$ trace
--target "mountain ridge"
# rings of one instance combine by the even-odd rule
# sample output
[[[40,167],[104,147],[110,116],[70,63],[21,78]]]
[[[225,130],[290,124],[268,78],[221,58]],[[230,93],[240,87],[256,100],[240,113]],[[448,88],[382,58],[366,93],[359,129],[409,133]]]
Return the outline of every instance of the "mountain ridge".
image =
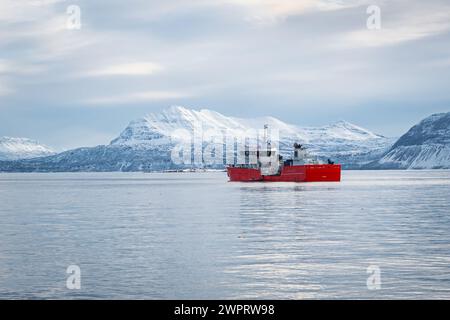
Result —
[[[381,158],[367,165],[366,168],[371,169],[450,169],[450,112],[433,114],[422,120],[403,135],[397,141]]]
[[[34,140],[27,138],[23,138],[3,136],[4,137],[0,137],[0,160],[15,160],[31,158],[52,155],[56,153],[53,149]]]
[[[280,129],[280,152],[284,155],[290,155],[293,143],[298,142],[307,146],[311,152],[324,161],[329,158],[343,164],[345,168],[357,169],[376,159],[393,144],[394,140],[371,132],[363,128],[345,121],[339,121],[333,124],[320,127],[302,127],[290,124],[273,117],[264,117],[249,119],[229,117],[217,112],[206,109],[197,110],[189,109],[179,106],[173,106],[158,113],[151,113],[138,119],[132,120],[120,134],[107,145],[103,145],[91,148],[80,148],[41,158],[0,163],[0,170],[5,171],[154,171],[177,169],[191,167],[190,165],[180,166],[171,162],[171,151],[182,137],[176,135],[177,130],[183,129],[190,132],[196,127],[214,134],[220,135],[224,129],[228,130],[233,136],[238,137],[247,130],[254,129],[262,129],[264,124],[268,123],[274,129]]]

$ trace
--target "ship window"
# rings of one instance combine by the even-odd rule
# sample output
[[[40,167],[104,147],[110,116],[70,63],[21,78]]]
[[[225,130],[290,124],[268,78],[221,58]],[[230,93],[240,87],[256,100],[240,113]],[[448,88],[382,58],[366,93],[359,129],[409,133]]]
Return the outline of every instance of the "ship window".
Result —
[[[296,157],[298,157],[298,152],[299,151],[295,150],[294,155]]]

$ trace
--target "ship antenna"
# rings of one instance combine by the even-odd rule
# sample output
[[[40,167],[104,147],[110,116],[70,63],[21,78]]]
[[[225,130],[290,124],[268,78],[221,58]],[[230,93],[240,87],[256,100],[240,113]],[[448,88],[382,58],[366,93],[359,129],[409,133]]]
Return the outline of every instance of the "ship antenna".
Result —
[[[269,135],[269,126],[270,125],[266,124],[264,126],[264,142],[266,145],[266,153],[268,153],[271,149],[271,141]]]

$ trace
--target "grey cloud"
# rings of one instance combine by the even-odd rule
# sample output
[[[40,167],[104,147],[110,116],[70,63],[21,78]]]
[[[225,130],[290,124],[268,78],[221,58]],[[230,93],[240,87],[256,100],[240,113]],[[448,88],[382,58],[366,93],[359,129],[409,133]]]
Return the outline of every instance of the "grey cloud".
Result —
[[[347,119],[383,134],[398,135],[420,117],[449,107],[448,81],[450,44],[446,16],[449,7],[446,1],[375,1],[382,9],[382,24],[387,29],[376,34],[366,30],[366,1],[309,1],[308,8],[299,8],[290,0],[280,9],[271,9],[272,1],[261,1],[262,5],[247,5],[238,0],[208,1],[84,1],[72,0],[27,7],[19,13],[9,9],[0,14],[0,135],[26,135],[49,144],[53,138],[45,124],[53,120],[53,128],[66,128],[70,114],[73,129],[66,140],[73,139],[75,130],[80,130],[80,141],[64,143],[64,131],[55,143],[61,145],[102,143],[105,136],[114,136],[128,120],[171,104],[211,108],[230,115],[241,116],[271,114],[299,124],[321,124],[340,119]],[[66,8],[69,4],[80,5],[83,24],[81,30],[65,30]],[[158,72],[125,72],[123,66],[154,64],[162,67]],[[87,139],[83,131],[99,130],[98,140]],[[28,127],[20,133],[23,117],[32,117]],[[262,24],[255,16],[270,20]],[[101,102],[101,108],[96,108],[94,102]],[[109,120],[103,124],[102,117]]]

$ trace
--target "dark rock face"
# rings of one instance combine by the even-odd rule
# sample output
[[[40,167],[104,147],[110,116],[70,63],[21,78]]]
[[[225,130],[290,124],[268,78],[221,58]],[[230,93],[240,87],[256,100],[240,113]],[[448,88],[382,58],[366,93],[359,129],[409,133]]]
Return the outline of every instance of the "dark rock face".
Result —
[[[393,145],[391,149],[378,160],[367,165],[363,168],[370,169],[450,169],[450,113],[442,113],[440,114],[435,114],[423,120],[418,124],[414,126]]]
[[[433,144],[450,145],[450,112],[446,113],[436,114],[431,116],[425,119],[418,124],[414,126],[393,145],[393,149],[400,146],[411,146],[427,144]]]
[[[125,171],[159,171],[174,168],[170,160],[170,154],[162,152],[135,149],[131,147],[117,146],[98,146],[91,148],[83,148],[67,151],[53,156],[23,160],[13,161],[6,161],[0,162],[0,170],[8,172],[80,172],[85,171],[102,172]]]

